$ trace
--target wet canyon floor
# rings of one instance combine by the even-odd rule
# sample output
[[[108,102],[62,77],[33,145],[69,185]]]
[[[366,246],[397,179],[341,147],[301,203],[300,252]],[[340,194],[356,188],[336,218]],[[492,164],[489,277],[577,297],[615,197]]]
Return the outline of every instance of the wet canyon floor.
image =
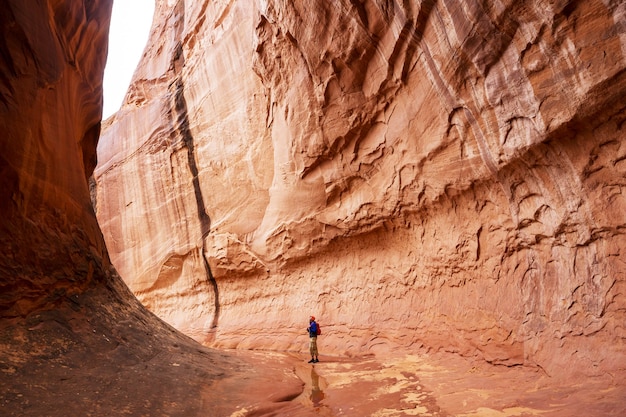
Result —
[[[422,354],[400,355],[382,359],[373,357],[358,359],[320,356],[320,363],[307,364],[308,357],[300,354],[253,351],[233,351],[236,356],[251,363],[249,385],[242,387],[249,396],[242,403],[234,405],[237,410],[227,415],[231,417],[258,416],[369,416],[382,417],[405,416],[460,417],[565,416],[626,416],[626,383],[609,375],[577,380],[572,379],[557,381],[540,370],[518,367],[494,366],[449,354]]]
[[[200,345],[166,325],[155,322],[154,316],[98,296],[76,296],[74,306],[36,312],[26,317],[0,320],[0,416],[123,416],[142,417],[173,416],[190,417],[332,416],[379,417],[408,416],[506,417],[512,416],[589,417],[626,416],[626,376],[622,370],[583,379],[559,379],[536,368],[495,366],[449,353],[418,352],[358,358],[320,356],[320,363],[308,364],[309,356],[303,353],[211,349]],[[95,314],[86,319],[85,310],[98,311],[95,305],[107,306],[107,314]],[[133,320],[112,320],[116,311],[135,315]]]

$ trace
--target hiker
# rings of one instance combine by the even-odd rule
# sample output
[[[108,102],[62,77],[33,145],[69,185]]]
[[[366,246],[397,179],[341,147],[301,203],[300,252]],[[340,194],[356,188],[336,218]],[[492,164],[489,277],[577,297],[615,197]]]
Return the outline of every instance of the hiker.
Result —
[[[309,333],[310,341],[310,348],[311,360],[307,363],[315,363],[319,362],[318,358],[317,339],[318,331],[319,327],[315,320],[315,316],[311,316],[309,320],[309,326],[306,331]]]

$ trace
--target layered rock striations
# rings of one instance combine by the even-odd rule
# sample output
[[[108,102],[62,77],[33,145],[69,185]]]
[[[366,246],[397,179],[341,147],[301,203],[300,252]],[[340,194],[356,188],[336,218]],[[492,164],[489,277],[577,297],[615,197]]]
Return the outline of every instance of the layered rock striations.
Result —
[[[224,416],[232,413],[241,398],[226,379],[244,370],[249,379],[249,371],[239,360],[211,351],[179,333],[142,307],[112,268],[91,203],[88,181],[96,165],[96,143],[99,137],[102,106],[102,75],[107,53],[107,36],[112,2],[107,0],[26,2],[21,0],[8,0],[0,3],[0,185],[0,412],[2,416],[132,415],[205,415],[210,411]],[[221,379],[220,390],[212,385]]]
[[[158,1],[151,37],[121,110],[105,125],[98,150],[96,211],[114,264],[138,298],[162,318],[197,339],[217,346],[300,350],[306,343],[304,328],[309,314],[319,316],[325,333],[320,345],[324,353],[355,355],[424,348],[477,356],[493,364],[538,366],[549,374],[624,372],[626,285],[622,251],[626,249],[625,148],[626,46],[625,5],[617,1],[406,1],[267,1],[250,3],[233,0],[213,2]]]
[[[0,305],[3,317],[21,317],[50,304],[55,298],[79,293],[92,285],[97,275],[109,265],[103,240],[92,209],[87,181],[96,165],[95,149],[100,131],[102,92],[102,71],[106,57],[106,42],[111,2],[100,1],[90,5],[79,2],[73,5],[60,3],[36,8],[16,0],[2,4],[2,31],[1,124],[3,135],[0,146],[2,193],[0,208],[2,249],[0,253],[2,269],[2,294]],[[105,53],[99,54],[93,50],[94,45]]]

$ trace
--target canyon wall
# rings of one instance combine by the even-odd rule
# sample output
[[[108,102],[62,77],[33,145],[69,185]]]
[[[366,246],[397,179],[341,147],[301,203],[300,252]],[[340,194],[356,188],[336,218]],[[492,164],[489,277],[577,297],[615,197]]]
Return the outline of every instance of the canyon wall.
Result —
[[[151,36],[122,108],[105,124],[98,149],[96,212],[114,265],[139,299],[167,322],[204,343],[224,347],[306,350],[308,315],[317,315],[324,333],[319,342],[322,354],[366,355],[421,349],[450,351],[506,366],[537,366],[550,375],[579,372],[587,375],[625,370],[626,270],[621,251],[626,250],[626,130],[626,4],[618,1],[392,1],[158,1]]]
[[[0,306],[3,317],[20,317],[48,304],[55,295],[79,293],[92,285],[96,275],[110,266],[103,239],[92,208],[87,182],[96,165],[96,145],[100,132],[102,97],[102,73],[106,59],[106,48],[111,1],[98,1],[93,4],[53,2],[37,8],[15,0],[2,5],[2,51],[1,112],[2,139],[0,151],[2,191],[0,210],[1,239],[4,250],[0,251],[2,270],[2,295]],[[103,54],[95,53],[93,48],[102,49]]]
[[[219,392],[212,386],[214,381],[232,376],[241,365],[236,359],[211,351],[178,332],[141,306],[112,268],[91,202],[88,181],[96,165],[96,144],[99,136],[102,110],[102,80],[107,51],[107,38],[112,2],[108,0],[59,0],[39,1],[7,0],[0,2],[0,230],[0,414],[4,416],[60,416],[163,415],[176,416],[207,415],[208,410],[224,415],[232,414],[236,405],[236,391],[227,383],[221,385],[232,392]]]

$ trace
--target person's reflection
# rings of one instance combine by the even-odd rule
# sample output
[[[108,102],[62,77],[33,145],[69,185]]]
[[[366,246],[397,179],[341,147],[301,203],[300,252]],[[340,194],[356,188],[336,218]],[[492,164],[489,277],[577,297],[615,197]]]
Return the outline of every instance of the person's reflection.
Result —
[[[312,366],[311,371],[311,376],[312,386],[310,398],[312,402],[314,407],[321,407],[321,402],[324,398],[324,392],[320,389],[319,384],[319,375],[316,373],[314,368]]]

